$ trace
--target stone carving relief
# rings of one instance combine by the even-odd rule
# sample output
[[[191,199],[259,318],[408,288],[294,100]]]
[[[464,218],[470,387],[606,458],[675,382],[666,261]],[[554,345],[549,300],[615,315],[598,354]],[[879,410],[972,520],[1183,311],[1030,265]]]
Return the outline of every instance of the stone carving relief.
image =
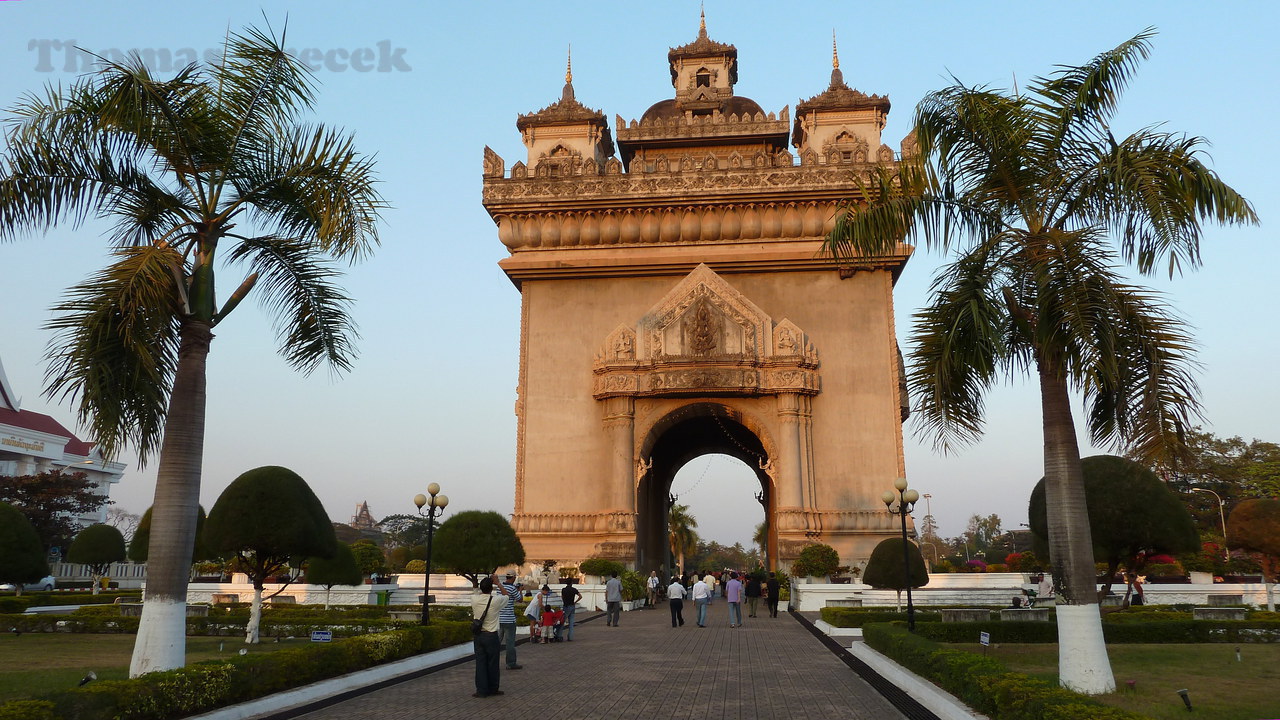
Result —
[[[883,164],[890,164],[894,162],[895,158],[893,149],[886,144],[882,144],[878,150],[877,161]]]
[[[820,390],[817,353],[802,329],[786,318],[776,324],[757,306],[706,265],[699,265],[637,322],[635,330],[623,324],[610,333],[595,356],[595,397],[642,396],[674,396],[712,392],[751,395],[787,393],[817,394]]]
[[[483,176],[487,178],[503,178],[505,173],[505,164],[503,159],[487,145],[484,148],[484,153]]]

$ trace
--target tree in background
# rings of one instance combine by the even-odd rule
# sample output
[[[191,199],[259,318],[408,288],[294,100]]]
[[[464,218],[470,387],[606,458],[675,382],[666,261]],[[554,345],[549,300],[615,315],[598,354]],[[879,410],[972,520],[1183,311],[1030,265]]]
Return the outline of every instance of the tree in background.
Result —
[[[92,580],[92,595],[100,594],[102,578],[106,576],[112,564],[124,561],[127,557],[125,540],[120,531],[113,526],[105,524],[96,524],[83,529],[71,543],[66,557],[68,562],[82,564],[88,567]]]
[[[904,580],[909,580],[909,585],[912,589],[928,585],[929,575],[918,545],[908,542],[907,555],[909,562],[908,572],[904,574],[903,561],[903,547],[901,538],[889,538],[880,542],[874,549],[863,572],[862,580],[866,584],[878,589],[893,589],[897,591],[897,609],[901,612],[901,594],[909,586]]]
[[[114,527],[119,530],[126,543],[130,543],[135,532],[141,520],[141,516],[114,505],[107,507],[107,515],[105,523]]]
[[[481,576],[492,573],[500,567],[525,563],[525,552],[522,544],[508,521],[499,513],[491,511],[470,510],[457,513],[444,522],[435,530],[433,550],[441,566],[450,568],[453,572],[470,580],[473,586],[478,585]]]
[[[205,524],[204,539],[210,549],[216,552],[235,555],[239,569],[247,574],[255,589],[250,618],[246,631],[246,643],[258,643],[264,581],[289,567],[291,559],[332,557],[336,549],[336,541],[331,522],[320,502],[303,478],[285,467],[263,466],[243,473],[224,490],[215,503]]]
[[[352,367],[356,331],[348,310],[352,301],[334,282],[341,274],[333,262],[355,262],[372,253],[382,202],[370,160],[358,153],[349,134],[303,120],[315,105],[313,74],[285,50],[284,41],[250,29],[227,35],[223,53],[203,64],[188,64],[169,79],[156,78],[137,53],[117,62],[105,61],[70,85],[27,95],[11,109],[0,167],[0,241],[95,217],[107,220],[111,258],[106,268],[72,288],[48,327],[58,332],[50,347],[45,393],[52,398],[79,397],[79,417],[108,458],[128,444],[136,449],[140,466],[159,453],[153,533],[157,540],[149,557],[147,594],[130,670],[132,676],[185,664],[185,607],[200,490],[206,411],[206,361],[216,328],[252,292],[275,320],[280,353],[289,365],[307,374],[324,365],[341,372]],[[230,270],[230,264],[247,266],[237,288],[216,288],[216,270]]]
[[[419,545],[414,546],[401,546],[393,547],[390,551],[385,553],[388,565],[392,572],[404,571],[408,563],[414,560],[421,560],[425,561],[426,554],[426,550],[425,546]]]
[[[697,520],[691,515],[687,504],[673,504],[668,513],[668,533],[669,545],[676,560],[677,568],[680,572],[687,572],[686,557],[697,551],[698,537],[696,532]]]
[[[759,557],[763,559],[767,558],[768,552],[768,525],[767,521],[763,521],[755,527],[752,538],[754,549],[759,555]]]
[[[31,524],[45,549],[58,548],[64,553],[71,540],[81,528],[76,518],[83,514],[96,512],[104,505],[110,502],[106,496],[95,492],[85,473],[54,470],[33,475],[6,477],[0,483],[0,500],[17,508]]]
[[[389,570],[383,550],[368,540],[360,540],[350,545],[350,547],[357,567],[364,576],[385,575]]]
[[[755,548],[749,550],[739,543],[729,546],[710,540],[699,539],[693,552],[685,557],[691,571],[721,571],[727,569],[745,570],[760,565],[761,557]]]
[[[322,586],[326,589],[325,610],[330,608],[330,595],[332,587],[336,585],[356,586],[361,584],[362,576],[350,546],[342,542],[336,542],[333,557],[313,557],[308,560],[306,566],[306,579],[308,583]]]
[[[1230,547],[1255,554],[1262,568],[1267,586],[1267,611],[1275,612],[1274,585],[1280,575],[1280,499],[1248,499],[1238,504],[1228,518],[1227,534]]]
[[[38,581],[49,573],[46,550],[35,529],[20,510],[5,502],[0,502],[0,583],[11,583],[15,586],[17,595],[22,595],[25,583],[33,583]]]
[[[376,525],[383,534],[383,543],[387,548],[421,546],[425,548],[428,531],[428,524],[426,518],[418,515],[400,514],[387,515]]]
[[[797,558],[791,565],[791,574],[798,577],[803,576],[823,577],[833,575],[839,566],[840,560],[838,552],[831,546],[819,543],[813,543],[803,547]]]
[[[1140,554],[1177,553],[1198,549],[1200,545],[1193,519],[1180,498],[1148,467],[1123,457],[1100,455],[1085,458],[1081,461],[1085,490],[1085,497],[1095,562],[1107,564],[1106,579],[1099,596],[1109,593],[1113,576],[1122,563],[1128,570],[1138,570]],[[1041,478],[1030,495],[1028,515],[1031,532],[1039,539],[1039,550],[1047,551],[1047,517],[1045,479]]]
[[[1034,78],[1015,94],[957,83],[928,95],[919,103],[901,163],[873,174],[827,237],[826,247],[838,260],[851,261],[897,253],[900,241],[923,239],[925,246],[956,254],[936,278],[930,303],[914,320],[909,382],[921,431],[947,451],[977,440],[985,429],[986,393],[1012,376],[1030,371],[1038,381],[1042,410],[1049,541],[1062,600],[1057,607],[1060,683],[1090,695],[1115,690],[1103,635],[1071,395],[1073,389],[1084,395],[1089,439],[1096,445],[1130,448],[1146,462],[1180,453],[1180,434],[1198,414],[1192,340],[1187,330],[1155,293],[1132,285],[1116,268],[1122,260],[1144,273],[1198,266],[1202,222],[1257,223],[1252,206],[1202,162],[1204,140],[1148,126],[1120,139],[1111,130],[1120,96],[1149,49],[1153,31],[1145,31],[1080,67],[1062,66],[1049,77]]]

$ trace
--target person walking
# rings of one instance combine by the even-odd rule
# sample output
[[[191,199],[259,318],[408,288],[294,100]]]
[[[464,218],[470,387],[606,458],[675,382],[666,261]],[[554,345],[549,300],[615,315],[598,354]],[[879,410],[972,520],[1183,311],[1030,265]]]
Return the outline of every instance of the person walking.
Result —
[[[647,579],[647,605],[651,608],[656,608],[658,597],[660,582],[657,572],[654,570]]]
[[[605,597],[607,608],[606,625],[609,626],[617,627],[620,619],[621,607],[623,599],[622,594],[622,585],[618,575],[618,571],[611,572],[611,579],[605,583]]]
[[[472,593],[471,606],[473,619],[481,622],[473,637],[473,648],[476,662],[475,677],[476,692],[472,696],[479,698],[505,694],[499,689],[500,679],[500,662],[501,646],[499,636],[499,614],[509,601],[509,597],[503,592],[494,593],[494,581],[488,577],[480,581],[477,592]]]
[[[730,578],[725,585],[725,595],[729,608],[730,627],[735,628],[743,625],[742,606],[743,587],[737,572],[730,572]]]
[[[748,617],[754,618],[757,617],[757,606],[762,593],[762,583],[757,572],[753,571],[748,577],[745,587],[745,593],[748,611]]]
[[[703,573],[702,579],[708,586],[710,592],[708,600],[708,605],[712,604],[716,596],[717,586],[719,584],[719,580],[713,572],[708,571]]]
[[[697,611],[696,618],[698,627],[706,628],[706,623],[707,609],[710,602],[711,594],[711,588],[703,578],[694,583],[692,591],[692,595]]]
[[[498,612],[500,641],[505,648],[506,667],[511,670],[518,670],[523,668],[517,661],[516,636],[517,623],[515,613],[515,605],[522,595],[522,584],[516,582],[516,573],[512,571],[505,574],[505,580],[501,585],[501,591],[508,597],[508,603]]]
[[[574,581],[572,578],[565,578],[565,586],[561,592],[564,616],[565,641],[573,641],[573,632],[575,624],[575,616],[578,602],[580,602],[583,596],[573,585]]]
[[[777,618],[777,610],[780,597],[780,584],[776,572],[772,572],[767,580],[766,585],[768,596],[767,600],[769,613],[770,617]]]
[[[682,613],[684,602],[683,598],[687,595],[687,591],[680,582],[678,578],[674,578],[667,590],[668,602],[670,609],[672,627],[679,627],[684,625],[685,623]]]

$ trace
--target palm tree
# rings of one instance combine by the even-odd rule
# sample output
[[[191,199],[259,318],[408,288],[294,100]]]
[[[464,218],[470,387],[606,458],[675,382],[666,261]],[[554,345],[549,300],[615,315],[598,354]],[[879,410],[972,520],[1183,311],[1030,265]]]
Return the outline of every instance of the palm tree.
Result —
[[[331,261],[353,262],[369,254],[377,242],[376,224],[384,204],[376,190],[371,159],[356,152],[349,134],[298,120],[315,102],[309,72],[283,50],[284,41],[251,29],[228,37],[223,58],[206,66],[188,65],[170,79],[154,78],[137,55],[121,63],[107,62],[66,89],[50,86],[43,95],[26,96],[14,107],[0,164],[0,240],[94,217],[112,221],[107,235],[115,258],[107,267],[71,289],[49,326],[58,332],[48,351],[47,396],[78,398],[78,415],[108,455],[132,444],[142,464],[159,452],[146,601],[131,666],[131,675],[183,666],[186,587],[195,535],[205,423],[206,361],[215,328],[256,288],[262,306],[275,316],[280,352],[291,366],[308,373],[325,364],[338,371],[351,367],[357,333],[348,312],[351,301],[333,281],[340,276]],[[247,265],[244,281],[218,305],[214,269]]]
[[[768,561],[768,523],[766,519],[760,523],[755,527],[752,538],[752,542],[758,550],[762,559],[764,559],[766,566]]]
[[[678,504],[671,506],[668,517],[668,528],[669,544],[672,552],[677,558],[677,570],[684,571],[686,554],[695,552],[697,547],[696,519],[689,513],[689,505]]]
[[[1061,684],[1096,694],[1115,688],[1101,629],[1078,446],[1069,392],[1082,392],[1088,413],[1088,433],[1096,445],[1126,446],[1147,459],[1178,452],[1182,430],[1198,412],[1192,341],[1183,326],[1154,293],[1127,284],[1115,269],[1121,259],[1147,274],[1166,261],[1169,272],[1199,265],[1201,222],[1256,223],[1253,207],[1200,161],[1203,140],[1145,128],[1118,140],[1108,127],[1121,92],[1150,49],[1150,29],[1088,63],[1033,80],[1024,95],[956,84],[928,95],[916,108],[914,140],[917,146],[894,171],[882,170],[864,190],[869,202],[840,215],[825,248],[838,259],[886,252],[901,238],[922,237],[926,247],[957,251],[957,259],[935,279],[931,300],[913,325],[913,362],[907,378],[919,405],[920,430],[945,451],[978,439],[984,427],[984,394],[996,381],[1023,371],[1033,371],[1040,382],[1050,544],[1055,582],[1063,600],[1058,611]]]

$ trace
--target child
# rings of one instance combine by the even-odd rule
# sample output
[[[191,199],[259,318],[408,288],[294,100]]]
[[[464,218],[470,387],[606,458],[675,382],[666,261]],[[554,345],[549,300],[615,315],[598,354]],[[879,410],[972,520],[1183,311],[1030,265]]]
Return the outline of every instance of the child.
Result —
[[[564,618],[564,612],[560,609],[545,605],[542,611],[541,622],[541,636],[543,642],[559,642],[561,638],[561,630]]]

